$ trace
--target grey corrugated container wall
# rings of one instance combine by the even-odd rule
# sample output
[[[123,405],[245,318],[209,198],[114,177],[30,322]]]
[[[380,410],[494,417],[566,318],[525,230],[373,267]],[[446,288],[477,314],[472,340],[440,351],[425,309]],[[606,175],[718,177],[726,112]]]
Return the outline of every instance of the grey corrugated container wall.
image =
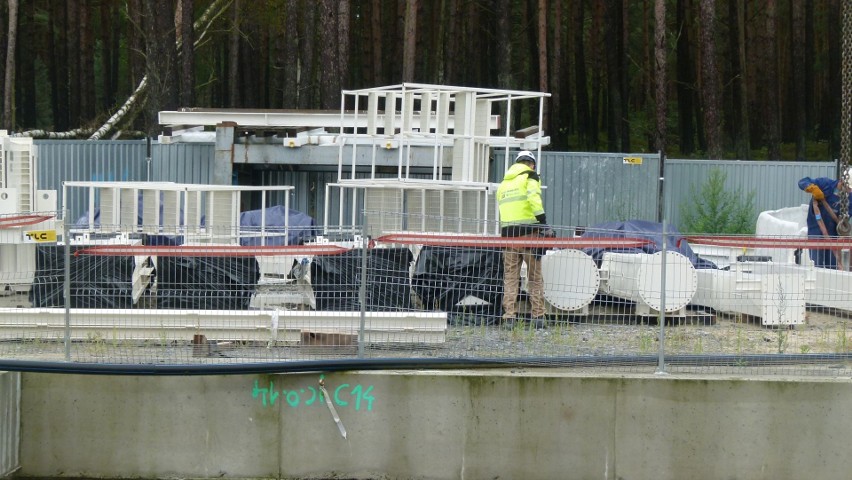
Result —
[[[550,224],[573,226],[631,219],[657,220],[659,196],[659,156],[655,154],[629,154],[570,152],[542,152],[540,166],[546,212]],[[57,189],[61,206],[62,181],[165,181],[206,184],[210,182],[214,155],[213,143],[152,144],[151,161],[147,160],[147,149],[145,140],[123,141],[101,141],[35,140],[38,151],[38,189]],[[681,229],[684,210],[691,207],[712,169],[717,168],[726,175],[726,192],[754,196],[754,218],[761,211],[799,205],[808,201],[807,196],[797,188],[797,181],[803,177],[833,177],[836,167],[834,162],[792,162],[699,160],[667,159],[665,167],[666,215],[670,223]],[[319,224],[323,220],[326,183],[337,181],[336,172],[325,170],[270,170],[261,173],[259,181],[266,185],[291,185],[295,187],[290,206],[314,217]],[[491,167],[491,181],[498,182],[502,176],[503,162],[494,162]],[[624,156],[641,157],[641,164],[625,163]],[[330,218],[336,218],[338,206],[331,202]],[[83,212],[72,212],[73,219]]]

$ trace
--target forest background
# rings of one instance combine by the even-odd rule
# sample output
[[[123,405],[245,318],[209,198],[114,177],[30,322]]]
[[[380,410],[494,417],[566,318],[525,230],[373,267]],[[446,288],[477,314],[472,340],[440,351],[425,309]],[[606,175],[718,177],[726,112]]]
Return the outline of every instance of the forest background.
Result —
[[[367,88],[410,82],[551,92],[543,117],[555,151],[662,152],[671,157],[797,160],[832,160],[840,152],[841,56],[841,0],[145,0],[7,0],[0,5],[0,57],[3,107],[0,128],[39,138],[136,138],[159,134],[156,112],[187,107],[299,109],[340,109],[341,89]],[[520,127],[539,113],[525,110],[517,115]]]

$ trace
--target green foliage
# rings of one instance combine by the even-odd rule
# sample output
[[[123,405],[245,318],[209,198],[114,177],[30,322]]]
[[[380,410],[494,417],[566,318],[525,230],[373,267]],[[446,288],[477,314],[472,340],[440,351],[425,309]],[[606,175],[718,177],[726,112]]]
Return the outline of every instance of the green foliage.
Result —
[[[720,169],[714,167],[703,185],[699,189],[693,184],[692,191],[697,192],[683,216],[681,231],[691,233],[734,234],[753,234],[755,227],[754,191],[745,194],[739,189],[728,191],[726,185],[727,174]]]

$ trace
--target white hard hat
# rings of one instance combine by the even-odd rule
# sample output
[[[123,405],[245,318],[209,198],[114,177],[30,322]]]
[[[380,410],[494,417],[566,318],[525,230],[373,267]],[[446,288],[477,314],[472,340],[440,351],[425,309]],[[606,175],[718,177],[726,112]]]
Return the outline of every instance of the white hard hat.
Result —
[[[530,162],[534,165],[538,164],[534,155],[531,151],[524,150],[519,152],[515,159],[515,163],[522,162]]]

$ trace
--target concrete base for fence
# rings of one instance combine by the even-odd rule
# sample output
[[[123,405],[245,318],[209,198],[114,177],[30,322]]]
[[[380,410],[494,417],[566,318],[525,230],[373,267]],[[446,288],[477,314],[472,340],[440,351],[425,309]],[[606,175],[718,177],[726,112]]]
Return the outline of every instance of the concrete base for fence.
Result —
[[[679,479],[728,478],[847,478],[852,466],[848,440],[852,425],[852,383],[849,379],[757,378],[671,375],[594,375],[554,371],[386,371],[319,374],[170,377],[136,376],[116,377],[22,373],[20,476],[42,477],[169,478],[526,478]],[[321,379],[343,428],[339,429],[319,392]]]

